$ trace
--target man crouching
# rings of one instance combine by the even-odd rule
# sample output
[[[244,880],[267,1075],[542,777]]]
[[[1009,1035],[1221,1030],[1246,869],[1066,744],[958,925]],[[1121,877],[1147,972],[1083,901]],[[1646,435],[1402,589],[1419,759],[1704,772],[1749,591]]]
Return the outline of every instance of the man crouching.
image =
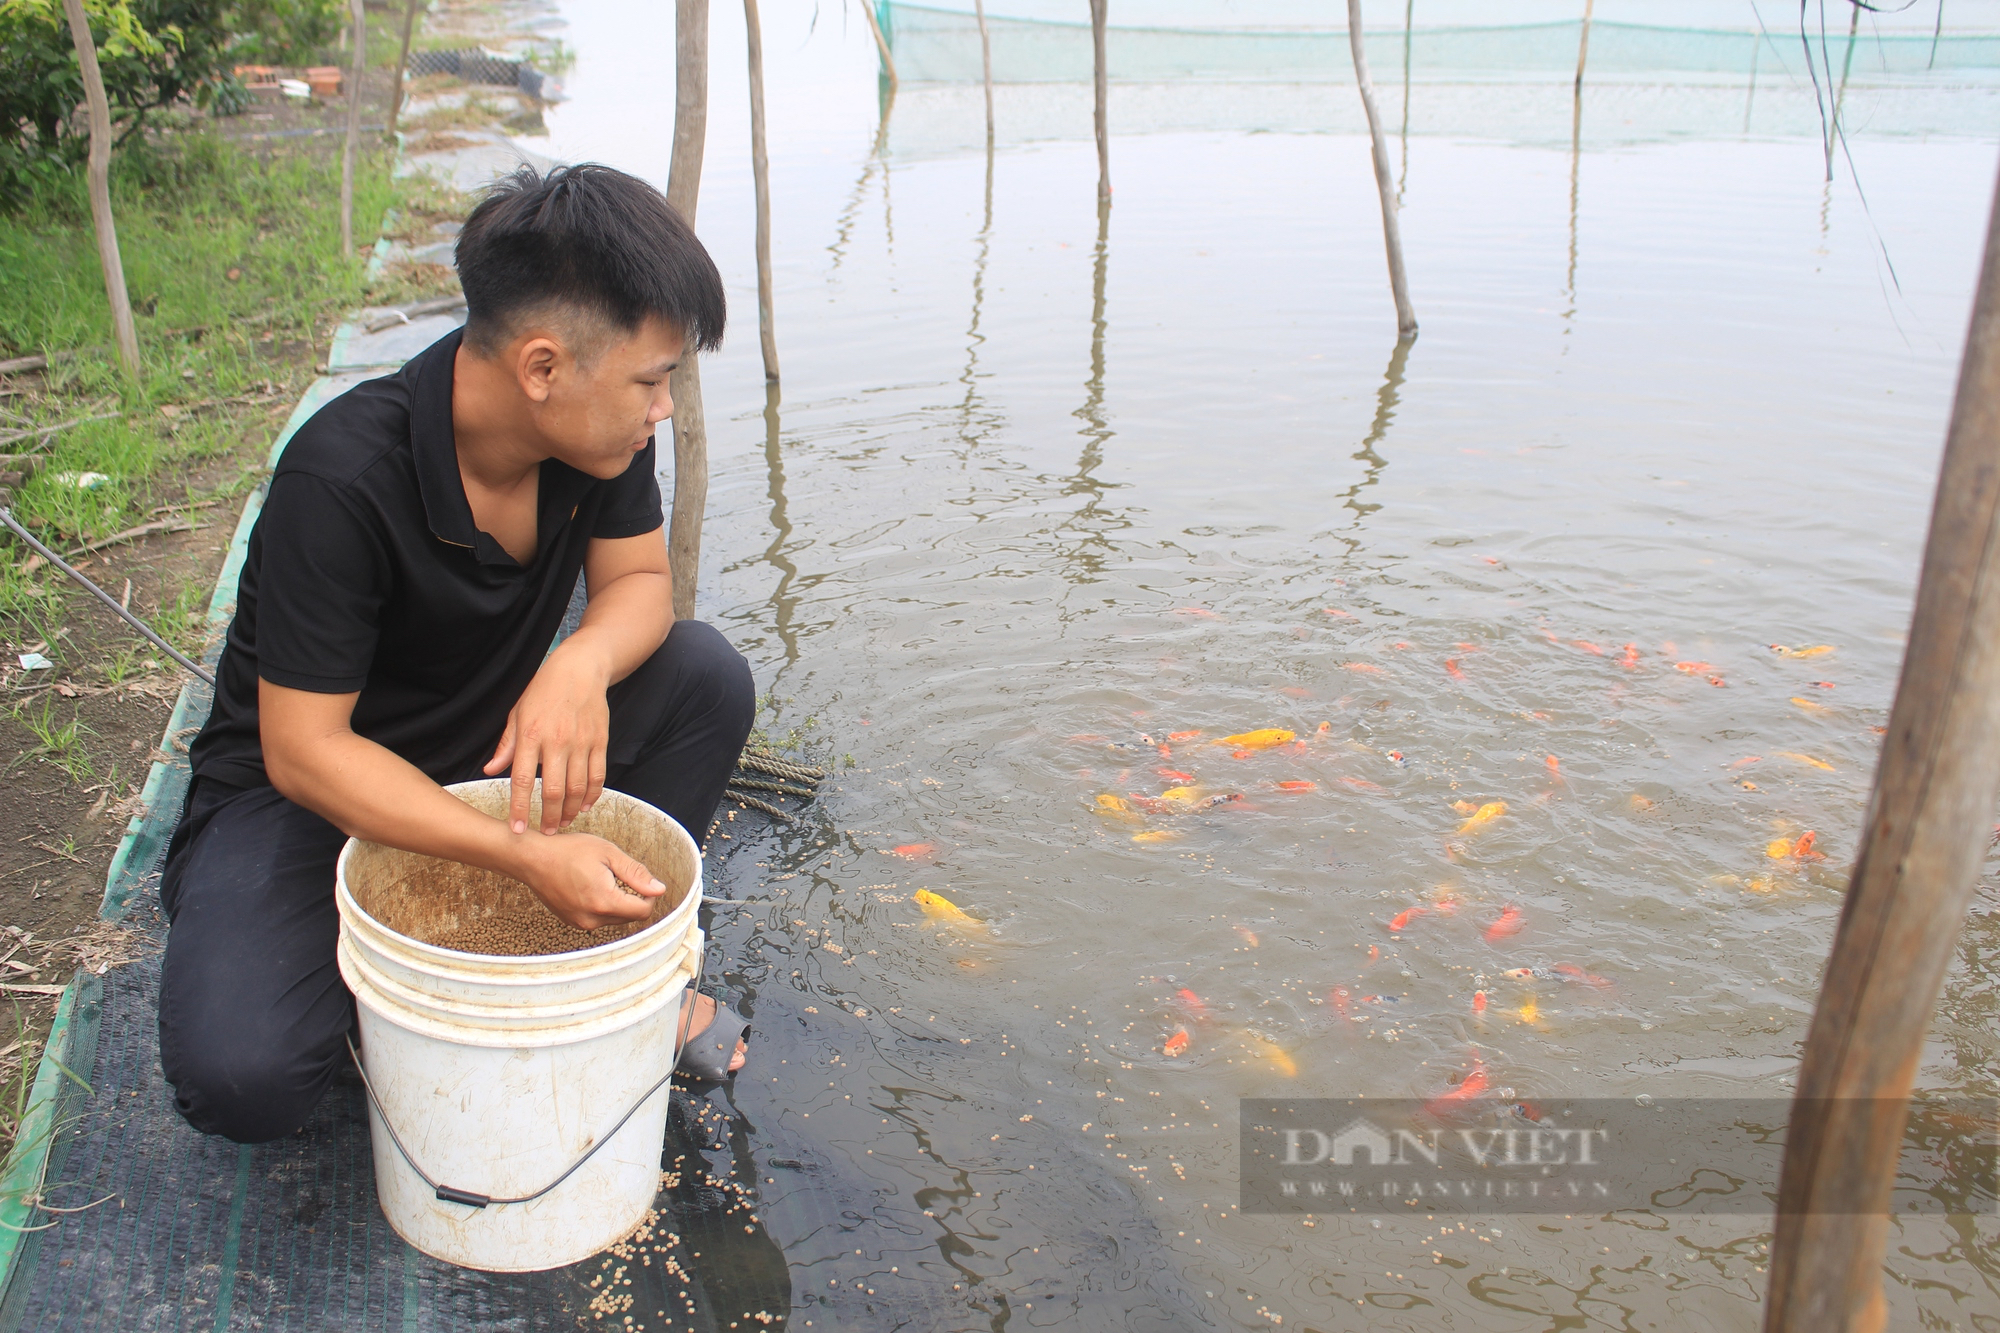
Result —
[[[507,178],[474,209],[456,245],[468,321],[389,377],[362,383],[322,408],[287,445],[250,538],[210,719],[189,749],[194,779],[165,863],[160,896],[170,920],[160,999],[161,1060],[180,1112],[196,1129],[247,1143],[274,1139],[301,1128],[343,1060],[354,1007],[336,966],[335,860],[347,836],[486,868],[524,882],[564,921],[583,930],[645,916],[664,886],[610,842],[564,829],[609,786],[661,808],[702,843],[754,718],[754,689],[746,661],[709,625],[674,619],[653,433],[673,412],[667,380],[681,358],[720,343],[726,303],[715,265],[688,227],[651,185],[605,167],[585,165]],[[697,996],[684,1068],[716,1078],[743,1063],[742,1020]],[[442,784],[511,773],[510,818],[486,817],[442,790]],[[549,652],[580,571],[589,597],[580,628]],[[547,794],[538,828],[527,823],[537,771]]]

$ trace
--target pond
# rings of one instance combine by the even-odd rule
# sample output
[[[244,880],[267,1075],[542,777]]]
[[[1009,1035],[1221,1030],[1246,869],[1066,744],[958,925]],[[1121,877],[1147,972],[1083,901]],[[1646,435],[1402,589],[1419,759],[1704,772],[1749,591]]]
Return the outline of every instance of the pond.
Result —
[[[712,932],[757,1032],[725,1109],[792,1278],[794,1328],[1756,1328],[1769,1219],[1653,1213],[1298,1218],[1238,1212],[1237,1104],[1242,1097],[1434,1097],[1476,1069],[1524,1097],[1788,1097],[1891,701],[1993,183],[2000,126],[1990,72],[1871,77],[1858,56],[1830,184],[1813,89],[1771,49],[1760,76],[1607,74],[1573,117],[1568,74],[1465,77],[1378,67],[1421,336],[1397,347],[1366,140],[1352,81],[1120,81],[1111,94],[1113,205],[1100,224],[1087,86],[1008,82],[989,153],[976,83],[909,80],[882,124],[872,45],[858,11],[793,2],[765,6],[782,395],[767,396],[758,354],[740,13],[715,6],[711,126],[698,226],[729,280],[735,321],[727,348],[702,364],[713,470],[698,605],[753,660],[779,735],[796,728],[840,773],[799,826],[727,823]],[[565,4],[576,64],[538,152],[666,177],[673,110],[671,6]],[[1994,1219],[1910,1216],[1890,1237],[1891,1324],[1960,1327],[2000,1320]],[[2000,896],[1983,882],[1918,1080],[1924,1090],[1991,1095]],[[1266,727],[1297,733],[1270,749],[1216,740]],[[1824,861],[1768,854],[1809,830]],[[1167,789],[1243,797],[1192,812]]]

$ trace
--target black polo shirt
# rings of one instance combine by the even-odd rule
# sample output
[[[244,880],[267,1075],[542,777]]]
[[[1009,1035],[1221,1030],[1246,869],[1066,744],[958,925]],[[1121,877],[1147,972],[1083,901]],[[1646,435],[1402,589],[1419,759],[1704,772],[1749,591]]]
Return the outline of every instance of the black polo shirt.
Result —
[[[283,452],[249,541],[210,718],[190,748],[193,773],[239,786],[266,785],[258,725],[257,680],[316,693],[359,693],[350,725],[443,783],[476,777],[498,742],[507,715],[549,651],[592,539],[633,537],[661,527],[662,509],[651,441],[620,477],[602,482],[552,459],[540,464],[537,551],[525,568],[475,524],[458,469],[452,422],[454,364],[462,333],[454,331],[387,377],[363,383],[328,403],[298,430]]]

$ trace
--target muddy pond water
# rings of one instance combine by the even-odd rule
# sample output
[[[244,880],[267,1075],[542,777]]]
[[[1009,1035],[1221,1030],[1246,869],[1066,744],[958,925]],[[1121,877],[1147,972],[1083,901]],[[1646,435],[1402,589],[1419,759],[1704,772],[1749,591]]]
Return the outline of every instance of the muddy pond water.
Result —
[[[1591,85],[1575,127],[1567,82],[1424,76],[1393,150],[1420,338],[1397,349],[1369,163],[1351,83],[1113,87],[1113,206],[1101,229],[1085,88],[1006,84],[990,156],[976,85],[908,83],[882,127],[872,49],[858,12],[791,0],[765,5],[782,396],[766,398],[757,345],[740,13],[715,6],[711,129],[698,226],[731,283],[731,341],[702,365],[713,471],[698,598],[777,696],[773,733],[799,728],[841,771],[801,826],[731,833],[712,929],[758,1031],[728,1107],[791,1272],[793,1328],[1756,1328],[1769,1219],[1632,1210],[1592,1215],[1269,1217],[1237,1212],[1237,1102],[1246,1096],[1433,1097],[1477,1068],[1523,1097],[1786,1097],[1830,941],[1898,665],[1996,165],[1992,89],[1963,77],[1850,88],[1849,143],[1830,184],[1804,72]],[[577,63],[536,151],[666,177],[673,104],[671,6],[574,2],[560,9]],[[2000,1321],[1995,1219],[1910,1216],[1891,1235],[1888,1288],[1896,1326],[1981,1327]],[[1981,888],[1918,1080],[1931,1091],[1991,1094],[2000,896]],[[1184,785],[1245,798],[1196,813],[1103,807]],[[1772,859],[1767,846],[1810,829],[1825,860]],[[1211,742],[1260,727],[1302,740],[1262,750]],[[1377,71],[1392,129],[1404,113],[1398,71]],[[941,894],[975,922],[927,914],[916,892]],[[1461,836],[1468,809],[1496,801],[1506,813]]]

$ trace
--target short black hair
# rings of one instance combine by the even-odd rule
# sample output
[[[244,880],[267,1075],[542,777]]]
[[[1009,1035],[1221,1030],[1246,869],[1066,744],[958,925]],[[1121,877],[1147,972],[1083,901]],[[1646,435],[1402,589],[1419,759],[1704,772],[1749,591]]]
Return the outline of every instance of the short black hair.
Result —
[[[626,333],[636,331],[648,317],[659,317],[682,331],[688,352],[712,351],[720,345],[726,317],[726,297],[716,265],[684,219],[655,187],[636,177],[597,163],[553,167],[545,175],[526,165],[496,183],[467,218],[456,245],[456,264],[467,303],[466,339],[475,349],[491,355],[511,337],[522,316],[538,311],[575,310]]]

